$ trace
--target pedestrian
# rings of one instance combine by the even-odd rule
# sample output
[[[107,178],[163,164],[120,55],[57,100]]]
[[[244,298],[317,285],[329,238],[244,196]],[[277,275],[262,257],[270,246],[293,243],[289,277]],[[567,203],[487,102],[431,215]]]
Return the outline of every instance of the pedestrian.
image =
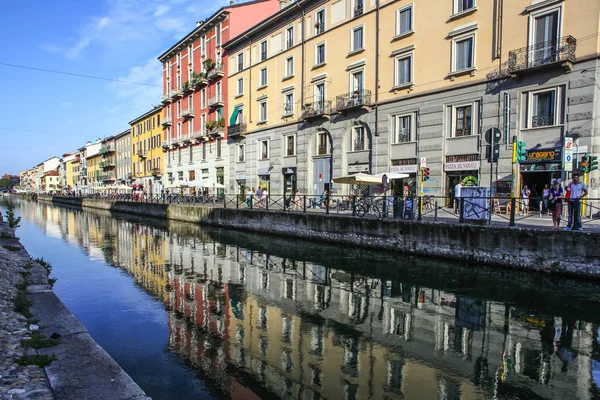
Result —
[[[249,187],[246,193],[246,203],[248,208],[251,208],[252,206],[253,191],[254,189]]]
[[[462,187],[465,183],[461,181],[455,185],[454,190],[455,206],[454,208],[455,214],[458,214],[460,206],[460,200]]]
[[[522,213],[526,216],[528,215],[529,211],[529,205],[531,192],[527,184],[525,184],[521,192],[522,202]]]
[[[325,208],[327,207],[327,203],[329,198],[329,194],[327,189],[324,189],[320,199],[320,204],[321,208]]]
[[[588,195],[588,191],[587,186],[583,183],[579,181],[579,173],[573,173],[572,180],[567,186],[570,194],[568,202],[569,215],[568,226],[564,229],[568,231],[573,230],[582,231],[581,210],[582,198]]]
[[[548,212],[549,198],[550,188],[548,184],[547,183],[544,187],[542,194],[543,203],[544,207],[544,213],[547,214]]]
[[[548,208],[551,212],[554,230],[558,230],[559,228],[562,214],[563,204],[563,199],[564,191],[558,181],[554,181],[552,188],[549,189]]]
[[[262,207],[262,204],[263,192],[260,186],[259,185],[256,191],[256,199],[257,207]]]
[[[263,199],[266,205],[267,203],[268,205],[269,198],[268,200],[269,193],[267,187],[265,186],[263,191],[262,193]]]
[[[300,200],[299,190],[297,188],[294,192],[292,200],[293,206],[293,211],[297,211],[299,206]]]

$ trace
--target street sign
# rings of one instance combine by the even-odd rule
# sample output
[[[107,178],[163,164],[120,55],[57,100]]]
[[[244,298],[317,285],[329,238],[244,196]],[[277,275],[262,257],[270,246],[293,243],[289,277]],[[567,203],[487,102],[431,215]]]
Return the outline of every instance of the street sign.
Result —
[[[497,128],[493,127],[488,129],[485,134],[485,139],[488,144],[498,144],[500,141],[502,136],[502,132]]]
[[[568,137],[566,138],[565,139],[565,147],[563,163],[564,163],[564,170],[568,172],[572,171],[573,169],[573,139],[569,137]]]
[[[426,166],[426,157],[421,157],[420,162],[420,166],[421,168],[425,168]]]

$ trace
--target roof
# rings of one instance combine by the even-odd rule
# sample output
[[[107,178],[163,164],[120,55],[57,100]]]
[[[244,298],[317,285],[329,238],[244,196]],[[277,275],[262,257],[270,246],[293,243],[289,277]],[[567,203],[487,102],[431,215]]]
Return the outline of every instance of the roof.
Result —
[[[195,36],[200,34],[210,27],[216,18],[223,12],[225,12],[230,9],[246,6],[258,3],[270,1],[271,0],[255,0],[246,2],[234,4],[221,8],[208,18],[206,20],[198,22],[198,26],[194,28],[191,32],[172,46],[162,54],[158,58],[159,61],[163,62],[172,56],[171,53],[175,51],[182,44],[186,42],[191,39],[195,39]]]
[[[151,110],[140,116],[129,122],[130,125],[132,125],[156,113],[162,111],[163,107],[162,104],[161,106],[157,106],[155,107]],[[126,131],[128,132],[131,130],[130,129]]]
[[[115,134],[114,136],[115,140],[120,139],[125,136],[129,135],[131,131],[131,129],[129,128],[120,133]]]
[[[44,174],[44,177],[49,176],[59,176],[59,175],[58,171],[54,170],[52,170]]]

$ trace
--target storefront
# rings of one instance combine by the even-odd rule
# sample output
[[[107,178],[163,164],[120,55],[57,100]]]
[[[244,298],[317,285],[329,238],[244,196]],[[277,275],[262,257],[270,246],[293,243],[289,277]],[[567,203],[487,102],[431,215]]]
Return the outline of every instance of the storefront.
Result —
[[[282,172],[284,183],[284,194],[287,196],[292,195],[296,191],[297,187],[297,167],[286,167],[282,168]]]
[[[369,192],[372,186],[368,185],[350,185],[348,194],[353,195],[362,196],[366,196],[372,194]],[[354,165],[348,165],[347,170],[348,168],[348,175],[359,173],[368,173],[370,172],[368,164],[356,164]]]
[[[265,187],[267,189],[270,194],[271,192],[270,170],[270,168],[266,168],[262,169],[258,169],[257,171],[258,179],[258,185],[257,190],[259,186],[264,192]]]
[[[400,173],[410,175],[406,178],[398,179],[391,180],[393,193],[394,197],[402,197],[404,198],[417,195],[417,191],[418,167],[415,163],[410,165],[393,165],[390,169],[390,173]]]
[[[246,172],[244,171],[236,171],[235,174],[235,179],[238,186],[238,194],[243,195],[247,194],[246,193]]]
[[[217,193],[218,197],[222,197],[224,194],[225,190],[225,186],[224,185],[225,181],[224,168],[222,167],[218,167],[220,168],[216,168],[216,173]]]
[[[480,162],[478,159],[474,160],[474,158],[478,158],[478,155],[466,155],[462,156],[447,156],[447,161],[444,165],[444,169],[446,176],[446,194],[448,198],[447,204],[451,204],[451,199],[454,198],[454,189],[457,184],[461,182],[466,186],[479,186],[479,174]]]
[[[531,192],[532,204],[537,204],[541,198],[545,185],[551,185],[552,181],[562,179],[562,147],[556,147],[554,148],[536,148],[527,150],[526,161],[520,164],[521,180],[521,188],[519,188],[519,194],[524,184],[527,185]]]

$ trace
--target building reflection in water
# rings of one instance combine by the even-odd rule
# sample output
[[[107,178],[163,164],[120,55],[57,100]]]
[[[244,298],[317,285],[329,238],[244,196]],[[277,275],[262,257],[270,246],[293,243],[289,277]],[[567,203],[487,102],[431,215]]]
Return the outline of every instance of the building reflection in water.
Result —
[[[368,262],[359,258],[343,263],[344,255],[320,256],[324,262],[309,261],[321,250],[318,246],[290,242],[269,252],[269,245],[255,246],[257,235],[207,230],[188,225],[169,224],[150,226],[134,219],[113,219],[110,214],[84,212],[21,202],[21,211],[47,231],[87,250],[91,257],[103,257],[111,264],[127,271],[139,286],[165,303],[170,331],[168,349],[184,357],[199,373],[200,377],[225,396],[236,399],[284,398],[289,399],[456,399],[509,398],[513,399],[560,398],[592,399],[599,395],[600,349],[597,321],[586,322],[573,313],[552,314],[552,293],[534,291],[529,298],[516,299],[511,303],[495,300],[494,293],[471,295],[468,290],[447,291],[433,275],[413,280],[391,279],[375,270],[357,271],[350,266]],[[540,311],[530,306],[535,296],[548,296],[548,308]],[[587,299],[588,315],[599,315],[598,299],[591,297]],[[474,281],[464,287],[478,288],[481,277],[464,272],[460,279]],[[395,262],[380,267],[390,270],[401,268]],[[297,257],[301,247],[306,246],[306,257]]]

